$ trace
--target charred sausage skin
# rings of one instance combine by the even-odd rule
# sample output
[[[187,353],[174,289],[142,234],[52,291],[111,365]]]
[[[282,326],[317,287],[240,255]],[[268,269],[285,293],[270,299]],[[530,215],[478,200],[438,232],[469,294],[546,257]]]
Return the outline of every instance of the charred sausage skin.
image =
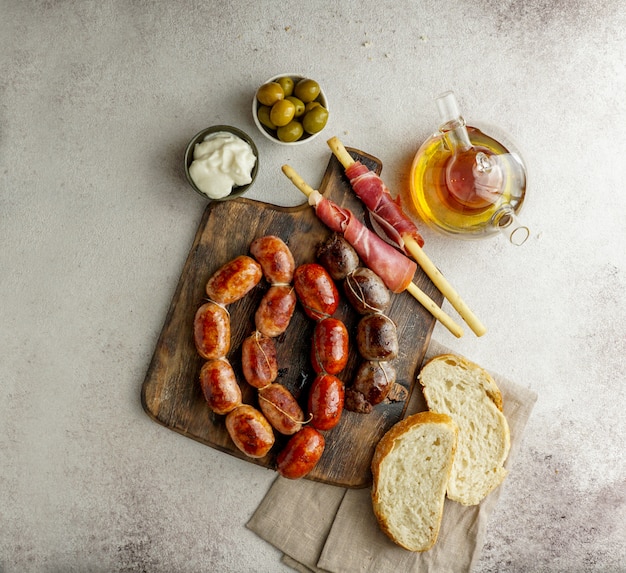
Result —
[[[273,383],[263,388],[259,389],[259,404],[262,411],[274,429],[280,433],[286,435],[292,435],[301,429],[304,421],[304,413],[296,400],[286,387],[278,383]]]
[[[221,306],[212,302],[207,302],[197,309],[194,319],[194,340],[196,348],[200,356],[208,360],[216,359],[224,357],[228,354],[230,347],[231,340],[230,319],[228,312]]]
[[[203,394],[210,408],[214,413],[222,415],[231,411],[242,403],[242,395],[241,390],[232,367],[227,359],[221,358],[222,359],[211,360],[205,363],[201,368],[199,377]]]
[[[242,404],[227,414],[225,424],[228,432],[232,440],[238,449],[250,458],[260,458],[266,456],[274,443],[275,439],[272,428],[268,421],[262,413],[252,406],[246,404]]]
[[[252,258],[245,255],[241,255],[230,261],[218,269],[209,279],[206,285],[206,295],[213,301],[223,305],[229,305],[241,299],[259,283],[263,275],[261,265]]]
[[[289,285],[272,285],[263,297],[255,313],[255,326],[258,331],[269,337],[276,337],[284,333],[289,325],[294,313],[297,302],[296,294],[293,287]]]
[[[261,266],[263,274],[270,284],[288,284],[292,282],[295,266],[294,258],[290,250],[283,240],[276,236],[272,235],[267,235],[258,238],[253,241],[250,247],[250,252]]]

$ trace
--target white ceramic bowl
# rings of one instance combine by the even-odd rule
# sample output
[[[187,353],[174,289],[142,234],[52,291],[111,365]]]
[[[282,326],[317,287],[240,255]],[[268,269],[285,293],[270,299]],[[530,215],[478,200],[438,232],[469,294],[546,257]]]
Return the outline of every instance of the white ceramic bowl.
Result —
[[[309,134],[305,132],[299,140],[292,142],[284,142],[279,139],[272,130],[264,126],[259,120],[257,114],[259,103],[256,97],[256,92],[254,93],[252,105],[252,114],[255,124],[260,132],[269,140],[279,144],[288,146],[299,145],[312,141],[316,137],[323,132],[325,128],[314,134]],[[271,82],[283,77],[289,77],[293,79],[295,83],[302,79],[310,77],[299,74],[289,73],[282,73],[268,79],[260,85]],[[320,84],[320,94],[316,100],[330,112],[326,95]]]

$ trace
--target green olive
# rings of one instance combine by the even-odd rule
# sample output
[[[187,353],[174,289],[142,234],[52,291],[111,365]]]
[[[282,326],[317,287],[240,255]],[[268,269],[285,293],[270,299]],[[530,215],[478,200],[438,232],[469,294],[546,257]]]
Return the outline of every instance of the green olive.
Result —
[[[269,129],[276,130],[276,125],[271,121],[270,116],[270,107],[263,105],[259,105],[257,111],[257,116],[261,124],[269,128]]]
[[[294,95],[298,98],[305,103],[313,101],[317,98],[320,93],[320,88],[319,84],[315,81],[310,79],[302,79],[295,85],[294,90]]]
[[[287,76],[283,77],[279,78],[275,81],[280,84],[283,90],[285,98],[286,97],[293,95],[294,83],[293,79]]]
[[[320,132],[325,126],[327,122],[329,113],[323,106],[317,106],[304,115],[302,122],[305,131],[310,134],[314,134]]]
[[[287,125],[278,127],[277,132],[277,136],[280,141],[285,142],[294,142],[298,140],[302,137],[303,133],[303,127],[301,123],[295,120],[290,121]]]
[[[315,107],[321,106],[321,103],[318,101],[311,101],[313,102],[308,102],[305,106],[305,113],[309,112],[309,111]]]
[[[284,99],[278,101],[271,107],[270,114],[270,119],[272,123],[278,127],[285,126],[294,118],[295,112],[295,106],[291,101]]]
[[[284,99],[285,95],[282,86],[276,82],[269,82],[258,88],[256,96],[259,102],[264,105],[271,106],[277,102]]]
[[[305,113],[305,104],[299,99],[293,96],[289,96],[284,99],[291,101],[294,105],[295,107],[295,117],[299,117]]]

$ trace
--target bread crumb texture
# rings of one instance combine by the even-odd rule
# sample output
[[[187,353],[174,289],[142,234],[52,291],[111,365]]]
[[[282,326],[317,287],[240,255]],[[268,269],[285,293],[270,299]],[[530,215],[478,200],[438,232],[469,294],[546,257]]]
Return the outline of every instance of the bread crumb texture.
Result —
[[[437,538],[441,521],[448,479],[450,475],[457,437],[457,429],[449,416],[423,412],[409,417],[395,425],[380,441],[373,456],[372,469],[374,479],[372,494],[374,512],[381,528],[395,543],[411,551],[425,551],[433,546]]]
[[[453,355],[443,355],[434,358],[426,364],[420,373],[419,380],[423,388],[424,396],[430,411],[446,414],[453,419],[459,430],[457,449],[447,490],[447,497],[464,505],[476,505],[503,481],[508,471],[504,467],[510,448],[510,436],[508,423],[502,411],[502,400],[500,392],[493,378],[481,367],[461,357]]]

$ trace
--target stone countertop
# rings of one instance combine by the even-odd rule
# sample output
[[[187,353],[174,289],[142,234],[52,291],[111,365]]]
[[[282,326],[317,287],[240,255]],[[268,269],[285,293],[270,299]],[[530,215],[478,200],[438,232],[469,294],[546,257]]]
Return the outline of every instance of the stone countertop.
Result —
[[[434,97],[447,89],[456,92],[466,119],[493,122],[515,137],[529,168],[529,188],[523,216],[532,233],[524,247],[512,247],[500,238],[471,242],[456,241],[424,229],[429,254],[490,329],[483,338],[467,334],[458,340],[437,324],[433,337],[482,365],[536,391],[539,396],[520,451],[491,520],[478,571],[626,571],[625,371],[626,367],[626,135],[626,5],[620,0],[596,2],[394,1],[231,2],[42,2],[0,1],[0,544],[0,573],[112,571],[288,571],[278,552],[244,527],[276,474],[214,450],[154,424],[143,411],[138,395],[166,313],[206,202],[191,191],[182,174],[182,153],[187,142],[200,128],[219,123],[234,124],[253,135],[261,153],[261,170],[248,198],[290,206],[302,203],[302,196],[279,172],[288,161],[313,185],[319,184],[330,154],[323,137],[295,149],[271,144],[255,130],[250,111],[252,95],[261,81],[280,72],[300,72],[321,81],[330,101],[331,116],[325,133],[382,159],[385,181],[392,190],[407,188],[409,164],[418,147],[438,127]]]

